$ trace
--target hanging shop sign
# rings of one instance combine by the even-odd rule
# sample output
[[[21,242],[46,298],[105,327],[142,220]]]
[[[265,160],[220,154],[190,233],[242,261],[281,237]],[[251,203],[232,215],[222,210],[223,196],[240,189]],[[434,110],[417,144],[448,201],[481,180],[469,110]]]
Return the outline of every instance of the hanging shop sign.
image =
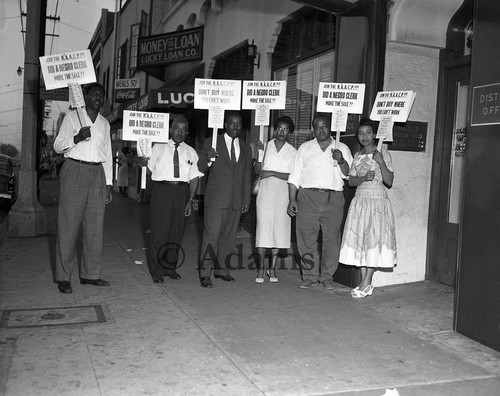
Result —
[[[203,55],[203,27],[199,27],[191,29],[175,32],[146,37],[139,39],[139,44],[138,67],[143,68],[166,65],[176,63],[190,61],[201,60]]]
[[[114,97],[115,102],[121,103],[132,100],[137,99],[140,95],[140,79],[136,78],[131,79],[116,79],[115,82],[115,99]]]

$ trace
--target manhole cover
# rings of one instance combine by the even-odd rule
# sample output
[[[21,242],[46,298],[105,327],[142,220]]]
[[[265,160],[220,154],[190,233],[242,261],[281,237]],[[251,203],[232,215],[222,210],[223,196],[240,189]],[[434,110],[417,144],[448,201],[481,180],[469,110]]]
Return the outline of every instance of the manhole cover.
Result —
[[[11,309],[3,311],[0,322],[0,329],[38,327],[53,326],[76,325],[107,322],[103,311],[101,305],[90,305],[88,306],[62,307],[27,309]]]

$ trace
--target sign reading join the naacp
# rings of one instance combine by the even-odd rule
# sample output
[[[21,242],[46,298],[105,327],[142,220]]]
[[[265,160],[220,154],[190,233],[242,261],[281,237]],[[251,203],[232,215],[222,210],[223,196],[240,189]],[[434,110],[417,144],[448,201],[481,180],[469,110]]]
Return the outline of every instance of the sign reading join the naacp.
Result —
[[[115,79],[115,102],[124,102],[138,98],[140,95],[140,79],[136,78],[130,79]]]
[[[257,109],[261,106],[264,105],[270,109],[285,109],[286,99],[286,81],[243,81],[242,109]]]
[[[167,142],[169,138],[169,113],[163,113],[145,112],[124,110],[123,115],[123,140],[138,141],[143,138],[147,138],[151,142]]]
[[[318,112],[334,113],[336,111],[341,110],[346,113],[355,114],[360,114],[363,112],[363,108],[365,89],[365,84],[357,84],[335,83],[319,82],[318,104],[317,107]]]
[[[240,110],[241,92],[241,80],[205,79],[195,78],[195,86],[194,109],[202,109],[221,108],[227,110]]]
[[[76,52],[40,57],[40,64],[46,89],[49,90],[66,87],[71,83],[83,84],[96,82],[96,78],[91,55],[90,50],[84,50]]]
[[[139,40],[138,68],[143,67],[159,66],[174,63],[198,60],[202,60],[203,44],[203,27],[169,33],[141,38]]]
[[[375,101],[370,117],[373,120],[380,121],[383,116],[391,116],[393,122],[406,122],[415,99],[415,93],[412,91],[386,91],[384,92],[378,92]]]

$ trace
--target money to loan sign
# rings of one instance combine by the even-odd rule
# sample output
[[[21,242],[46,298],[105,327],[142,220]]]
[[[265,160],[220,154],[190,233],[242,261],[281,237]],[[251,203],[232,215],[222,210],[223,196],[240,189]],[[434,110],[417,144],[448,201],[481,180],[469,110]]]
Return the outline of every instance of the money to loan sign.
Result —
[[[181,62],[198,60],[202,60],[203,28],[201,27],[176,32],[163,34],[141,38],[139,40],[139,47],[138,64],[139,68],[144,67],[158,66]]]

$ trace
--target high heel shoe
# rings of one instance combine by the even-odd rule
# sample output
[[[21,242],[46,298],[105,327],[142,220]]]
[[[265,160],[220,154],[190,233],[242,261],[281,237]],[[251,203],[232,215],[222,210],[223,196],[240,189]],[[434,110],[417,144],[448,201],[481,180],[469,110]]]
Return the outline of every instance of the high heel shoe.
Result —
[[[367,296],[372,295],[374,289],[372,285],[368,285],[362,290],[358,289],[360,288],[353,289],[353,290],[351,293],[352,297],[355,298],[363,298]]]
[[[267,270],[267,276],[268,276],[271,283],[278,283],[279,281],[277,277],[276,276],[272,277],[269,270]],[[276,275],[275,269],[274,271],[275,275]]]
[[[259,272],[258,270],[257,275],[255,279],[255,283],[261,284],[264,283],[264,279],[263,275],[262,277],[259,277],[259,274],[260,270]]]

